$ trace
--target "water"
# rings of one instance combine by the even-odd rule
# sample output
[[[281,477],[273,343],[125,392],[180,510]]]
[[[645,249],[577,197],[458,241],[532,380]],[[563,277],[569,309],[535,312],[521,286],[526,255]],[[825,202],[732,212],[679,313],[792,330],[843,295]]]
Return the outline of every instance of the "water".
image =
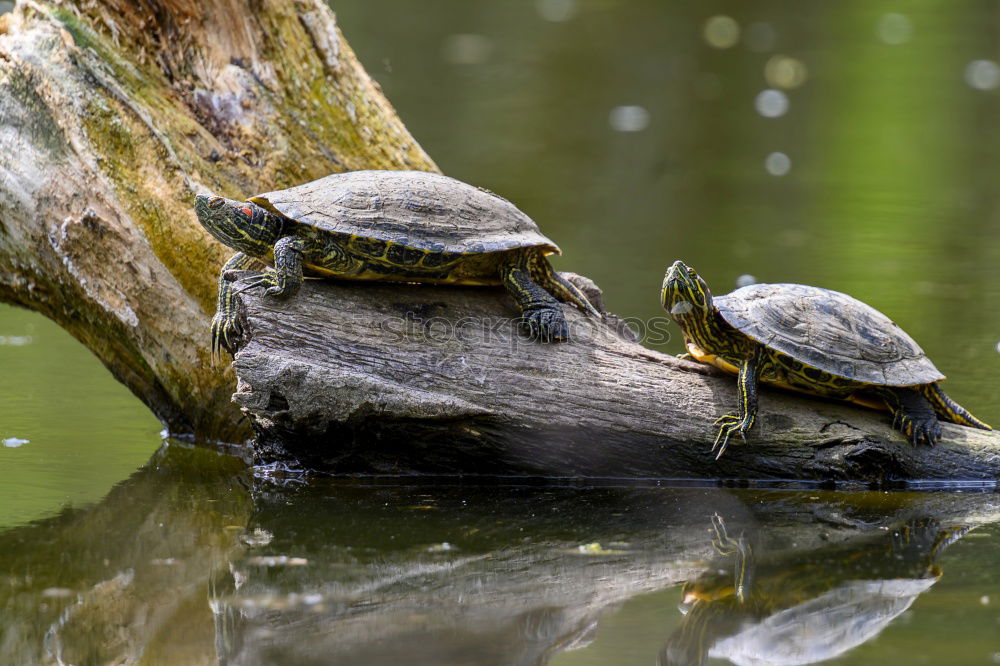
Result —
[[[1000,553],[1000,499],[996,494],[803,492],[641,487],[586,488],[539,484],[514,486],[401,484],[341,479],[279,485],[247,475],[239,458],[173,443],[96,505],[9,530],[1,541],[0,642],[10,663],[120,664],[141,653],[149,664],[311,664],[651,664],[658,656],[679,654],[727,651],[730,655],[770,641],[772,653],[837,656],[840,664],[903,663],[983,664],[1000,650],[1000,582],[994,568]],[[709,601],[683,615],[677,607],[694,593]],[[733,590],[738,571],[744,600],[737,603]],[[812,618],[811,630],[788,628]]]
[[[0,528],[48,515],[64,507],[89,505],[104,496],[111,486],[143,464],[160,445],[160,423],[127,389],[116,381],[97,359],[57,325],[38,314],[0,304],[0,365],[4,374],[0,387]]]
[[[777,493],[693,490],[400,486],[314,481],[282,487],[248,477],[235,457],[173,443],[136,472],[162,444],[157,421],[76,342],[40,316],[3,306],[0,314],[0,574],[0,651],[9,663],[110,663],[123,656],[155,663],[428,663],[650,664],[681,624],[682,583],[719,568],[731,575],[735,563],[712,550],[712,518],[717,514],[760,555],[748,567],[773,600],[819,579],[817,597],[845,588],[809,569],[817,561],[834,573],[849,555],[822,548],[847,543],[858,552],[897,554],[880,536],[919,524],[976,525],[919,574],[908,572],[909,606],[866,641],[833,658],[835,663],[987,664],[1000,662],[1000,542],[994,495]],[[662,315],[656,298],[664,269],[678,257],[698,269],[719,293],[750,275],[763,282],[803,282],[847,292],[887,313],[913,335],[947,376],[948,393],[984,420],[1000,424],[1000,243],[998,42],[993,3],[698,3],[610,0],[442,1],[415,8],[405,0],[337,2],[338,23],[413,133],[447,174],[490,188],[518,203],[565,252],[555,265],[595,278],[614,312],[643,319]],[[680,351],[676,337],[662,348]],[[856,578],[870,580],[875,564]]]

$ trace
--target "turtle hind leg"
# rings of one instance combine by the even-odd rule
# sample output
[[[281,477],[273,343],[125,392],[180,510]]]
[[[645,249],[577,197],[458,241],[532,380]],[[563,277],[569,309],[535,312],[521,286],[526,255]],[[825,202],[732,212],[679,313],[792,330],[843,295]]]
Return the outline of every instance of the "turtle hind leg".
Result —
[[[882,396],[893,415],[893,427],[899,430],[910,440],[913,445],[924,444],[933,445],[941,439],[941,426],[932,403],[917,389],[905,387],[884,387],[877,392]]]
[[[600,319],[602,315],[590,302],[580,289],[564,278],[555,271],[545,256],[540,251],[530,252],[527,258],[527,263],[533,280],[545,289],[559,300],[574,305],[583,312]]]
[[[980,420],[948,397],[940,388],[937,382],[917,387],[923,397],[928,400],[940,419],[965,426],[988,430],[992,430],[991,426]]]
[[[525,256],[521,255],[514,260],[500,267],[500,279],[518,305],[521,311],[522,327],[530,337],[544,342],[557,341],[564,341],[568,339],[568,328],[559,302],[545,289],[532,280],[530,268]]]

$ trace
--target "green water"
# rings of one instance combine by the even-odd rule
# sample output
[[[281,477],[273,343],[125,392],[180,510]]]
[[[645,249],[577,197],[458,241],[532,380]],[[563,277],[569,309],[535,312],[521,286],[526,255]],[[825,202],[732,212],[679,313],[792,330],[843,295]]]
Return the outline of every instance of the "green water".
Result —
[[[113,484],[141,466],[160,445],[160,422],[123,386],[114,380],[97,359],[55,324],[36,313],[0,305],[0,365],[4,376],[0,386],[0,528],[51,514],[63,507],[87,505],[102,498]]]
[[[77,342],[40,316],[4,306],[0,308],[0,442],[0,466],[0,657],[0,663],[114,663],[124,655],[140,663],[211,663],[650,664],[682,620],[680,583],[718,565],[709,533],[713,513],[762,542],[755,571],[774,561],[821,561],[823,539],[870,549],[873,537],[919,519],[977,527],[936,557],[942,575],[879,633],[834,659],[839,663],[986,664],[1000,662],[1000,540],[993,495],[844,495],[732,493],[691,490],[357,487],[347,482],[314,482],[282,488],[246,476],[239,461],[209,449],[161,448],[160,425]],[[493,189],[526,210],[565,251],[555,265],[591,276],[603,287],[609,309],[641,321],[661,315],[656,295],[665,267],[679,257],[699,270],[719,293],[747,274],[765,282],[803,282],[847,292],[884,311],[912,334],[946,375],[949,394],[987,422],[1000,423],[1000,188],[1000,91],[995,61],[1000,50],[995,2],[778,2],[766,3],[587,0],[489,1],[354,0],[335,3],[340,27],[413,133],[447,174]]]

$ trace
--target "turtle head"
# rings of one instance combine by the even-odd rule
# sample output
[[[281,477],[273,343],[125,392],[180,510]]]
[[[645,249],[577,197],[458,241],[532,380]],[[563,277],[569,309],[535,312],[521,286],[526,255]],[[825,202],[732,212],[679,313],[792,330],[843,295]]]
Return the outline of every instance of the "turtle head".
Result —
[[[218,240],[229,247],[243,252],[251,256],[260,257],[268,255],[281,234],[283,225],[280,218],[254,203],[246,201],[241,202],[210,195],[198,194],[195,199],[195,210],[200,223]]]
[[[705,281],[698,275],[696,271],[678,260],[667,271],[662,285],[661,296],[661,303],[664,308],[680,326],[693,319],[706,319],[713,311],[713,304],[712,295]]]

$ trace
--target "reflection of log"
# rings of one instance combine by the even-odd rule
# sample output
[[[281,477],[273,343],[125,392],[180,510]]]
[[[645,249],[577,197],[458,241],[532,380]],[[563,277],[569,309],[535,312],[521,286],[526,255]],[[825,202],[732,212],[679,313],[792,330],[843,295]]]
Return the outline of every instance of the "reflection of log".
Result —
[[[885,541],[886,531],[916,517],[935,516],[940,522],[974,524],[997,519],[998,505],[991,496],[898,495],[865,507],[863,496],[825,493],[810,503],[802,495],[715,491],[599,489],[588,491],[547,488],[434,488],[422,496],[420,488],[354,488],[319,485],[296,492],[281,492],[259,505],[250,527],[276,536],[266,547],[249,548],[246,557],[232,563],[229,586],[217,585],[215,603],[221,610],[217,632],[228,637],[226,655],[228,664],[306,663],[367,664],[393,663],[523,665],[546,664],[555,653],[588,644],[604,616],[638,594],[660,591],[696,577],[717,555],[710,546],[712,513],[724,515],[733,535],[754,531],[766,559],[783,551],[789,568],[836,543],[849,556],[852,542],[868,548],[872,540]],[[675,610],[679,594],[651,606],[658,611],[629,633],[647,636],[653,626],[664,642],[683,617]],[[284,567],[261,554],[292,553],[308,564]],[[653,645],[647,660],[651,664],[659,645]]]
[[[19,0],[13,12],[0,16],[0,300],[40,311],[75,335],[174,432],[196,432],[208,438],[238,441],[246,432],[229,400],[233,376],[210,362],[209,321],[214,311],[217,272],[230,253],[197,224],[191,205],[194,194],[207,189],[234,197],[304,182],[339,170],[367,168],[435,168],[401,123],[340,34],[324,0],[261,3],[248,0]]]
[[[241,461],[206,450],[171,446],[160,451],[147,466],[114,488],[102,502],[85,510],[69,509],[53,518],[0,533],[0,664],[134,664],[142,654],[149,664],[215,664],[211,612],[205,601],[207,582],[214,567],[240,548],[238,538],[251,512],[249,493],[232,483],[244,468]]]
[[[886,480],[891,479],[995,479],[1000,477],[1000,434],[945,424],[943,442],[934,448],[914,448],[893,430],[885,413],[768,390],[762,392],[760,417],[745,446],[732,446],[718,462],[708,452],[716,432],[713,420],[736,406],[735,381],[710,368],[647,350],[567,308],[575,340],[566,344],[533,344],[510,329],[514,305],[502,290],[309,281],[298,296],[285,302],[263,301],[251,290],[239,299],[247,332],[235,362],[239,383],[235,399],[250,416],[258,432],[262,458],[291,455],[310,465],[341,472],[526,474],[564,476],[693,477]]]
[[[239,460],[173,445],[96,505],[0,533],[0,648],[4,664],[56,663],[56,650],[64,663],[133,663],[140,654],[149,662],[163,665],[311,663],[366,664],[392,662],[390,656],[411,655],[407,663],[532,664],[570,646],[587,642],[601,616],[637,594],[661,590],[700,574],[714,557],[710,530],[713,513],[724,517],[731,534],[755,533],[762,553],[803,552],[867,538],[914,519],[933,518],[946,525],[975,525],[1000,519],[1000,506],[994,495],[892,493],[888,494],[621,488],[379,486],[319,479],[305,486],[298,478],[286,488],[246,478]],[[647,629],[664,641],[681,618],[672,594],[662,613],[648,619]]]

